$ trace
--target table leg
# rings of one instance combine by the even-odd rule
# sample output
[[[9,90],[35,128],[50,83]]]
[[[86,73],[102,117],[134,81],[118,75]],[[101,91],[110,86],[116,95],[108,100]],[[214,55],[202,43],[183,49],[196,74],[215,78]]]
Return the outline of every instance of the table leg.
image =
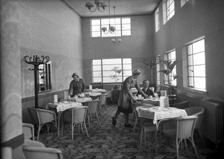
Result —
[[[155,136],[155,153],[157,156],[158,152],[158,137],[157,139],[158,135],[159,125],[160,124],[156,123],[156,127]]]

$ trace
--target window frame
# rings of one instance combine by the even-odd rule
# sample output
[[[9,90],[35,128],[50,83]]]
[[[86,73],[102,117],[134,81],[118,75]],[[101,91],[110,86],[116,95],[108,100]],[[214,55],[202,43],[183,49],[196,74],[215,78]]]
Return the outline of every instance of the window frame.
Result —
[[[201,91],[206,92],[207,87],[206,84],[206,62],[205,45],[205,39],[204,37],[199,39],[198,39],[186,45],[186,51],[187,67],[187,87],[190,89],[198,90]],[[190,51],[189,51],[189,49],[194,47],[192,46],[198,42],[202,41],[203,39],[204,47],[203,51],[198,52],[194,52],[193,49]],[[194,74],[195,70],[195,65],[196,67],[199,66],[204,66],[204,76],[199,76]],[[203,64],[195,64],[194,61],[194,57],[200,54],[203,54],[204,62]],[[204,78],[204,88],[202,88],[195,86],[195,79],[197,78]],[[191,63],[189,60],[189,56],[193,56],[192,57]],[[192,78],[192,79],[193,84],[190,84],[190,78]],[[192,73],[192,75],[188,75],[190,74],[189,72],[191,71]],[[194,70],[190,70],[190,67],[191,69],[194,68],[192,69]],[[192,52],[190,53],[188,52]]]
[[[163,24],[164,24],[170,20],[175,14],[175,0],[164,0],[163,3]],[[172,8],[170,7],[173,7],[173,10],[171,10]],[[172,15],[170,14],[173,13]]]
[[[131,22],[131,18],[129,17],[114,17],[112,18],[95,18],[90,20],[90,30],[91,38],[95,38],[99,37],[103,38],[108,37],[118,37],[127,36],[131,36]],[[111,26],[115,26],[116,28],[114,32],[115,33],[109,33],[111,32],[105,33],[101,30],[102,27],[106,27],[108,31],[109,25],[110,24]],[[99,21],[98,24],[93,24],[93,21]],[[107,21],[108,19],[108,23],[103,24],[102,22],[103,22]],[[93,27],[99,28],[97,29],[93,29]],[[130,33],[124,33],[128,31],[130,32]],[[92,33],[96,33],[97,35],[93,36],[95,35]],[[124,21],[130,21],[129,23]],[[130,28],[130,29],[126,29],[129,28]]]
[[[160,11],[159,8],[157,8],[154,15],[155,21],[155,32],[158,32],[160,28],[160,22],[159,19],[160,21],[160,16],[159,15]]]
[[[92,83],[120,83],[124,81],[128,76],[132,75],[132,58],[106,58],[108,59],[93,59],[92,62]],[[103,62],[107,60],[109,61],[114,60],[120,60],[120,63],[114,63],[106,64]],[[116,71],[116,68],[118,65],[121,66],[121,74],[113,70],[115,69]],[[125,73],[126,72],[129,72],[129,74],[125,75],[124,72],[124,67],[125,65],[129,65],[130,69],[126,69]],[[112,81],[106,82],[107,77],[114,78],[115,81]],[[111,76],[105,75],[103,75],[107,72],[112,72],[110,71],[114,71],[114,74],[109,75]],[[94,65],[94,61],[98,61],[98,60],[101,62],[97,65]],[[94,67],[96,66],[100,66],[99,70],[94,70]],[[112,65],[116,66],[109,70],[107,70],[107,67],[114,66]],[[130,63],[127,63],[123,62],[127,59],[130,60]],[[99,76],[94,76],[95,72],[99,72]],[[94,78],[100,78],[100,81],[95,81]],[[117,80],[120,79],[122,80]]]

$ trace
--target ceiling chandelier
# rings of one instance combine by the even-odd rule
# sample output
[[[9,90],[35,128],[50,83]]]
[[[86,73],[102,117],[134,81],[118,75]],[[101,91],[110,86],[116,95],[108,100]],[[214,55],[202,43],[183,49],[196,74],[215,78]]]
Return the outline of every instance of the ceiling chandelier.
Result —
[[[107,30],[107,27],[102,27],[101,29],[105,34],[110,33],[115,33],[113,32],[117,29],[115,27],[110,24],[110,17],[109,19],[109,30]],[[110,15],[110,0],[109,1],[109,17]],[[114,17],[115,15],[115,6],[113,6],[114,10]]]
[[[101,11],[99,12],[104,12],[105,8],[106,6],[107,8],[106,2],[105,4],[104,0],[94,0],[94,3],[90,2],[86,2],[86,5],[85,5],[89,10],[91,12],[95,12],[97,10]],[[95,3],[95,7],[94,9],[94,5]]]

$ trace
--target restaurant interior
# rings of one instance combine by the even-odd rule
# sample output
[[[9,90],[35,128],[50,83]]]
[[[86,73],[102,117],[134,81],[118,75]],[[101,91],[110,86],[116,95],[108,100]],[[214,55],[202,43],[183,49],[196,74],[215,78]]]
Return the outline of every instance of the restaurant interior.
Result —
[[[224,79],[223,63],[224,55],[222,50],[224,45],[224,0],[43,0],[1,0],[1,86],[1,157],[5,159],[18,159],[35,158],[31,155],[43,156],[40,158],[75,159],[99,159],[104,158],[111,159],[192,158],[209,159],[223,157],[224,127],[224,87],[222,83]],[[146,100],[136,95],[136,102],[140,103],[140,107],[133,110],[129,119],[134,128],[124,128],[124,117],[122,113],[118,117],[116,127],[112,123],[112,118],[117,110],[119,93],[122,88],[122,83],[136,68],[142,72],[137,81],[141,88],[143,80],[147,79],[150,83],[150,89],[157,95]],[[173,140],[167,140],[166,133],[169,134],[166,128],[179,123],[181,117],[194,120],[193,128],[190,134],[191,142],[187,142],[187,150],[184,144],[178,144]],[[81,99],[69,97],[69,86],[74,72],[85,81],[85,91],[79,96]],[[77,107],[81,107],[85,115],[85,119],[81,125],[81,131],[70,125],[70,120],[73,121],[73,114],[83,114],[74,111]],[[47,111],[53,118],[50,123],[42,125],[34,120],[41,118],[38,114],[39,109]],[[169,110],[177,109],[180,110],[166,121],[156,115],[156,111]],[[203,115],[189,115],[188,108],[196,108],[203,108]],[[32,129],[32,138],[27,140],[24,130],[25,125]],[[91,116],[89,105],[93,105],[97,100],[97,107]],[[187,106],[178,108],[178,103],[187,102]],[[159,124],[164,122],[164,126],[160,129]],[[144,122],[150,122],[150,128]],[[85,101],[84,96],[92,101]],[[147,104],[152,105],[149,110]],[[180,145],[179,151],[175,148]],[[200,125],[196,131],[199,120]],[[149,112],[154,115],[151,118]],[[136,90],[132,89],[134,95]],[[83,108],[87,109],[86,113]]]

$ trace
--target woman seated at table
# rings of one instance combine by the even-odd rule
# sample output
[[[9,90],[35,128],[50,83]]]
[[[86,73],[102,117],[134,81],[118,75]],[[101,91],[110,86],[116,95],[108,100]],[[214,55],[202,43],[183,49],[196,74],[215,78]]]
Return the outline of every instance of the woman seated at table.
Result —
[[[144,97],[148,97],[140,88],[138,82],[137,84],[137,79],[141,73],[142,72],[138,69],[137,69],[133,71],[132,76],[127,77],[123,83],[122,84],[122,85],[118,101],[118,107],[115,115],[112,119],[112,123],[114,127],[116,124],[116,120],[118,116],[120,113],[121,112],[125,114],[125,127],[131,127],[133,126],[129,124],[129,113],[132,113],[132,107],[133,101],[135,101],[136,100],[133,95],[131,89],[131,88],[136,87],[136,89],[140,92],[141,92]]]
[[[144,80],[143,82],[143,86],[142,91],[150,97],[150,96],[155,97],[154,92],[150,89],[149,84],[150,84],[149,80]],[[138,92],[138,94],[141,94],[141,92]]]

